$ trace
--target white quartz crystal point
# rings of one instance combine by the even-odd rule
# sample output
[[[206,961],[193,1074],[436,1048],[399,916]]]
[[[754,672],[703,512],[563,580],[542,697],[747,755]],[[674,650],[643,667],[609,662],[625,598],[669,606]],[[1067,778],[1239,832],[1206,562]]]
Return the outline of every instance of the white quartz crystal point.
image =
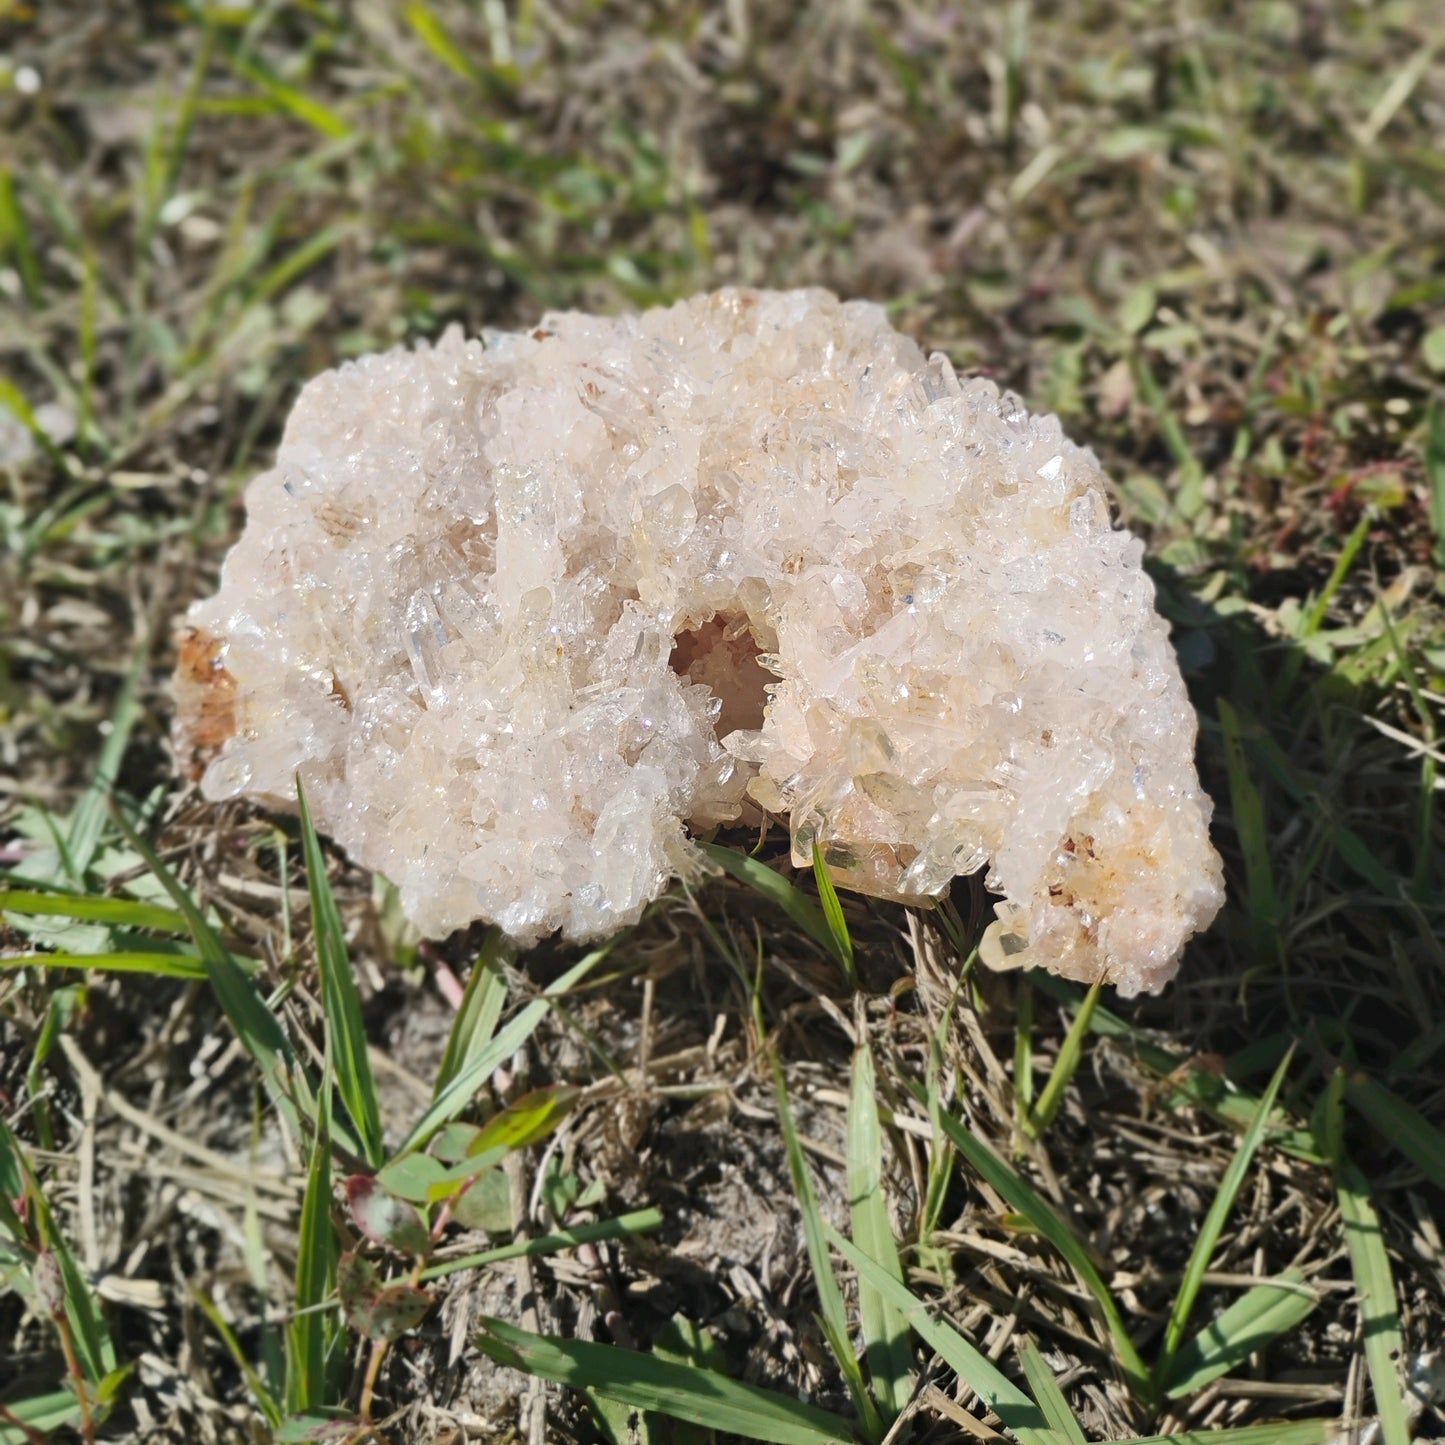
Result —
[[[529,334],[494,333],[365,357],[312,380],[296,402],[274,468],[249,484],[245,532],[225,562],[219,593],[190,610],[177,677],[177,747],[210,796],[290,804],[300,775],[319,823],[360,862],[392,879],[416,925],[436,935],[483,916],[525,945],[555,930],[580,941],[613,933],[700,859],[688,833],[765,812],[788,817],[795,863],[808,864],[816,842],[837,883],[885,898],[925,901],[979,868],[1003,899],[982,950],[993,965],[1037,964],[1082,980],[1103,975],[1127,992],[1160,987],[1221,903],[1221,872],[1192,758],[1196,725],[1135,538],[1111,527],[1106,482],[1094,458],[985,379],[965,379],[891,329],[881,308],[817,292],[724,291],[625,318],[554,314]]]

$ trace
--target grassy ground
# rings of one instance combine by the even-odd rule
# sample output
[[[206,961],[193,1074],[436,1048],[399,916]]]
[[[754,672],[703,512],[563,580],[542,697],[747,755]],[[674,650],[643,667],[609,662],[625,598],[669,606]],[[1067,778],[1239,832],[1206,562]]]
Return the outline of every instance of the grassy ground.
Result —
[[[1445,667],[1445,162],[1445,29],[1429,0],[1340,3],[662,3],[320,0],[248,5],[0,2],[0,926],[0,1440],[127,1439],[653,1440],[1017,1438],[1026,1445],[1252,1427],[1258,1443],[1444,1437],[1445,1199],[1445,838],[1435,805]],[[175,616],[213,582],[246,477],[263,464],[298,385],[336,360],[442,328],[532,324],[546,306],[616,310],[731,282],[822,285],[890,301],[897,325],[1061,414],[1117,478],[1121,516],[1144,534],[1195,700],[1232,901],[1162,1000],[1098,1005],[1043,978],[986,977],[968,959],[986,902],[963,884],[939,915],[823,898],[803,876],[770,896],[738,876],[666,900],[604,956],[508,956],[484,934],[418,943],[393,916],[384,886],[323,853],[295,822],[206,806],[176,783],[165,740]]]

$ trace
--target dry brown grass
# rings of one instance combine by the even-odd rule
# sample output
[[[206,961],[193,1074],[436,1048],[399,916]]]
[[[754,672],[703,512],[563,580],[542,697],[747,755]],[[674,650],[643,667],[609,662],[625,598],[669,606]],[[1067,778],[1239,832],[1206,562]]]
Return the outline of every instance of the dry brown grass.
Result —
[[[934,1139],[910,1092],[938,1038],[943,1093],[1089,1240],[1147,1356],[1239,1135],[1216,1108],[1234,1089],[1257,1091],[1292,1042],[1287,1111],[1305,1129],[1336,1066],[1368,1073],[1438,1126],[1445,1120],[1441,827],[1432,803],[1445,651],[1438,569],[1445,545],[1445,169],[1440,23],[1429,4],[839,4],[473,4],[432,0],[455,53],[390,5],[334,0],[242,8],[0,2],[0,538],[0,849],[5,867],[35,865],[50,817],[71,815],[114,719],[128,735],[114,790],[142,804],[169,862],[276,985],[295,1038],[320,1039],[321,1017],[293,828],[180,791],[165,744],[173,619],[209,582],[237,526],[237,488],[263,460],[300,382],[338,359],[442,328],[531,323],[547,305],[618,309],[730,282],[824,285],[891,301],[898,325],[1059,413],[1116,476],[1124,518],[1150,538],[1162,595],[1202,717],[1201,768],[1216,800],[1233,901],[1164,999],[1117,1007],[1125,1025],[1093,1036],[1057,1123],[1034,1145],[1018,1132],[1021,1036],[1043,1081],[1070,1016],[1036,981],[968,975],[935,921],[847,901],[864,989],[856,1010],[833,963],[777,910],[731,880],[664,901],[512,1064],[505,1088],[567,1079],[586,1091],[561,1133],[509,1166],[519,1229],[552,1228],[538,1182],[554,1162],[610,1214],[655,1203],[666,1219],[655,1235],[447,1277],[438,1309],[390,1355],[379,1384],[392,1440],[597,1439],[581,1400],[496,1368],[468,1343],[479,1314],[503,1315],[548,1333],[647,1344],[677,1315],[710,1327],[732,1373],[848,1408],[823,1336],[767,1064],[777,1049],[828,1216],[846,1223],[844,1106],[852,1048],[869,1039],[889,1110],[887,1186],[912,1285],[1011,1369],[1015,1338],[1032,1334],[1091,1437],[1337,1414],[1352,1431],[1374,1408],[1332,1169],[1274,1139],[1265,1146],[1212,1262],[1200,1318],[1256,1280],[1295,1266],[1321,1290],[1316,1313],[1247,1366],[1179,1405],[1150,1410],[1124,1384],[1101,1323],[1060,1259],[985,1184],[959,1168],[920,1234]],[[288,1297],[303,1172],[257,1105],[256,1074],[204,986],[100,974],[64,993],[58,974],[0,972],[0,1112],[26,1146],[132,1372],[107,1437],[183,1441],[264,1439],[244,1378],[196,1299],[211,1299],[250,1360]],[[451,1015],[436,980],[471,967],[478,936],[414,947],[368,879],[333,860],[388,1122],[398,1132],[428,1098]],[[1381,1210],[1409,1367],[1445,1338],[1441,1190],[1391,1135],[1351,1113],[1348,1138]],[[51,1389],[64,1374],[52,1331],[22,1307],[0,1258],[0,1401]],[[992,1438],[979,1401],[922,1350],[912,1439]],[[92,891],[140,886],[146,866],[107,828],[85,883]],[[544,948],[518,965],[514,999],[541,988],[570,960]],[[986,903],[961,883],[953,900],[971,938]],[[1241,743],[1231,772],[1218,699],[1234,710]],[[762,958],[762,1038],[746,973]],[[1420,1435],[1445,1435],[1434,1406],[1416,1412]],[[36,1065],[48,1009],[61,1035]],[[27,407],[47,434],[25,445]]]

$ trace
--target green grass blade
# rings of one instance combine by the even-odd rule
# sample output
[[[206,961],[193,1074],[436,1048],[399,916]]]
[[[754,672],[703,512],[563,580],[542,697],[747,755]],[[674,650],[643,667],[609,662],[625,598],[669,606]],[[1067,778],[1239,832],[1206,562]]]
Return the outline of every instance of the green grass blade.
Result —
[[[1395,1286],[1379,1218],[1366,1179],[1354,1163],[1342,1155],[1336,1165],[1336,1185],[1347,1247],[1358,1296],[1366,1358],[1384,1445],[1409,1445],[1410,1435],[1396,1361],[1402,1357],[1402,1339]]]
[[[1412,1161],[1433,1184],[1445,1189],[1445,1135],[1409,1104],[1364,1074],[1356,1073],[1349,1077],[1345,1086],[1346,1098],[1396,1149]]]
[[[1098,1035],[1125,1040],[1138,1061],[1169,1084],[1162,1100],[1169,1109],[1184,1104],[1199,1108],[1215,1119],[1240,1129],[1247,1128],[1257,1106],[1258,1096],[1247,1089],[1239,1088],[1217,1074],[1191,1066],[1189,1058],[1162,1047],[1143,1030],[1100,1005],[1092,1021],[1092,1031]],[[1270,1123],[1275,1132],[1273,1146],[1311,1163],[1325,1163],[1311,1129],[1293,1125],[1283,1113]],[[1029,974],[1031,986],[1076,1009],[1082,1001],[1082,992],[1064,980],[1040,971]]]
[[[298,1064],[283,1028],[251,981],[226,950],[196,904],[145,839],[140,836],[117,807],[113,814],[128,842],[147,863],[186,920],[213,991],[238,1038],[260,1068],[267,1092],[300,1139],[302,1135],[299,1112],[290,1089],[299,1087],[308,1106],[312,1106],[315,1095]]]
[[[326,862],[299,778],[297,788],[304,862],[306,866],[314,936],[329,1036],[329,1045],[338,1091],[361,1141],[363,1157],[374,1167],[379,1167],[385,1156],[379,1103],[357,991],[340,913],[328,878]]]
[[[1356,525],[1345,542],[1324,587],[1309,609],[1301,626],[1300,637],[1306,638],[1318,632],[1327,617],[1330,605],[1348,574],[1371,528],[1377,524],[1377,517],[1368,509]],[[1292,658],[1302,656],[1302,652],[1296,651],[1290,654]]]
[[[1180,479],[1175,502],[1178,513],[1188,521],[1196,517],[1204,506],[1203,484],[1205,471],[1189,444],[1184,428],[1174,413],[1147,360],[1143,349],[1137,349],[1133,356],[1133,370],[1140,394],[1154,416],[1161,437],[1173,456],[1179,471]]]
[[[57,1042],[85,997],[83,985],[69,984],[57,987],[50,991],[40,1028],[37,1032],[25,1074],[25,1088],[31,1104],[34,1137],[39,1147],[49,1153],[56,1148],[49,1097],[44,1078],[45,1066]]]
[[[1114,1445],[1319,1445],[1339,1435],[1339,1421],[1316,1419],[1297,1422],[1286,1422],[1212,1430],[1179,1432],[1175,1434],[1140,1437],[1119,1441]]]
[[[1218,701],[1219,718],[1224,740],[1233,818],[1244,858],[1247,903],[1259,965],[1271,964],[1278,956],[1279,947],[1277,895],[1262,799],[1251,775],[1239,719],[1230,703],[1222,697]]]
[[[855,1268],[861,1283],[864,1279],[901,1314],[916,1333],[966,1383],[1024,1445],[1063,1445],[1040,1406],[1027,1394],[1005,1376],[987,1356],[951,1326],[933,1316],[926,1304],[917,1298],[881,1264],[829,1226],[825,1225],[827,1240]]]
[[[826,1229],[815,1187],[794,1121],[781,1063],[774,1050],[772,1061],[776,1096],[789,1167],[801,1215],[804,1237],[819,1301],[819,1319],[869,1440],[880,1441],[885,1432],[885,1424],[867,1387],[851,1344],[847,1313],[828,1247]]]
[[[1156,1375],[1161,1381],[1168,1376],[1173,1358],[1179,1349],[1204,1277],[1249,1169],[1261,1143],[1293,1055],[1292,1045],[1280,1063],[1259,1102],[1220,1184],[1190,1256],[1166,1327],[1164,1342]]]
[[[674,1433],[668,1428],[659,1433],[659,1427],[662,1423],[656,1415],[638,1411],[633,1407],[590,1388],[582,1391],[604,1445],[662,1445]],[[676,1422],[676,1431],[687,1431],[696,1428],[683,1422]]]
[[[828,952],[836,956],[834,938],[820,905],[796,888],[787,878],[758,860],[717,844],[702,842],[698,845],[708,858],[728,873],[744,882],[782,909],[799,928]]]
[[[98,263],[94,250],[87,246],[84,255],[80,300],[79,333],[79,374],[76,378],[76,436],[81,445],[89,443],[109,452],[110,446],[103,436],[96,418],[94,404],[98,349],[97,295],[99,284],[97,279]]]
[[[1418,838],[1412,891],[1421,898],[1429,897],[1434,855],[1434,802],[1437,791],[1436,730],[1433,709],[1421,693],[1416,665],[1406,648],[1389,608],[1382,600],[1377,609],[1399,672],[1413,703],[1426,747],[1420,754],[1420,777]],[[1368,513],[1361,525],[1370,519]]]
[[[855,1437],[844,1419],[786,1396],[736,1381],[721,1374],[636,1351],[597,1343],[549,1338],[532,1334],[500,1320],[487,1317],[474,1341],[485,1354],[507,1367],[581,1390],[591,1389],[640,1410],[651,1411],[749,1439],[783,1445],[845,1445]]]
[[[1082,1058],[1083,1043],[1090,1030],[1102,987],[1102,979],[1093,984],[1071,1022],[1045,1086],[1035,1107],[1025,1114],[1023,1128],[1028,1137],[1037,1139],[1049,1128],[1062,1106],[1065,1094]]]
[[[541,998],[532,1001],[501,1029],[489,1043],[465,1064],[437,1095],[412,1130],[397,1156],[422,1147],[443,1126],[461,1113],[495,1070],[522,1046],[540,1024],[555,999],[559,998],[579,982],[608,955],[614,943],[610,942],[590,952],[547,989]]]
[[[903,1283],[903,1273],[882,1184],[883,1139],[877,1109],[877,1084],[872,1056],[865,1039],[854,1053],[847,1127],[847,1181],[853,1237],[861,1249]],[[894,1418],[905,1407],[912,1391],[912,1358],[906,1320],[881,1294],[859,1278],[859,1308],[865,1352],[871,1384],[887,1418]]]
[[[338,1248],[331,1221],[330,1109],[329,1092],[324,1087],[319,1102],[316,1132],[312,1142],[299,1224],[293,1315],[286,1327],[286,1409],[290,1413],[334,1403],[329,1397],[327,1370],[331,1342],[338,1329],[333,1311],[315,1308],[328,1300],[334,1288]]]
[[[0,888],[0,912],[9,912],[31,916],[56,916],[109,924],[116,927],[185,933],[189,931],[185,916],[176,910],[122,898],[89,896]]]
[[[79,1421],[80,1413],[75,1394],[68,1389],[9,1402],[0,1409],[0,1445],[35,1445],[36,1440],[47,1441],[53,1433],[66,1428],[74,1428]]]
[[[821,851],[815,841],[813,846],[812,863],[823,915],[828,931],[832,950],[838,959],[849,987],[856,991],[858,987],[854,946],[835,886],[827,870]]]
[[[67,1242],[55,1227],[47,1209],[40,1227],[41,1237],[58,1262],[64,1284],[65,1310],[82,1368],[90,1385],[97,1385],[116,1368],[114,1347],[100,1307]]]
[[[1427,415],[1423,456],[1429,493],[1429,508],[1434,541],[1433,554],[1437,568],[1445,568],[1445,405],[1438,398],[1431,402]]]
[[[321,262],[344,241],[351,232],[350,228],[342,223],[325,228],[303,241],[259,275],[247,290],[247,306],[256,306],[285,290],[295,280]]]
[[[75,883],[82,883],[101,842],[107,818],[107,812],[117,775],[140,711],[137,689],[147,661],[148,645],[141,645],[124,679],[110,718],[111,724],[99,754],[95,776],[72,812],[66,850]]]
[[[26,1198],[36,1241],[53,1256],[61,1276],[65,1313],[78,1357],[87,1381],[95,1387],[117,1368],[113,1343],[97,1300],[81,1272],[67,1241],[56,1225],[49,1204],[28,1155],[4,1119],[0,1118],[0,1182],[5,1183],[4,1221],[12,1233],[19,1222],[11,1207],[11,1201]]]
[[[457,43],[437,16],[423,0],[407,0],[404,10],[405,18],[418,38],[438,60],[460,78],[475,84],[482,80],[482,74],[464,49]]]
[[[434,1099],[489,1045],[495,1033],[507,993],[507,985],[502,966],[509,953],[504,937],[499,929],[491,928],[488,932],[479,951],[450,1031],[434,1087]]]
[[[1033,1188],[980,1139],[944,1110],[939,1110],[937,1117],[946,1135],[972,1167],[1059,1251],[1097,1302],[1128,1380],[1141,1399],[1150,1400],[1154,1392],[1151,1377],[1130,1337],[1117,1304],[1086,1249],[1065,1222]],[[928,1100],[913,1086],[923,1104]]]
[[[1025,1335],[1017,1346],[1017,1353],[1030,1387],[1051,1427],[1066,1445],[1087,1445],[1085,1434],[1055,1378],[1033,1340]]]
[[[1169,1398],[1185,1398],[1211,1381],[1241,1366],[1251,1355],[1297,1325],[1317,1307],[1318,1297],[1302,1283],[1304,1277],[1297,1271],[1291,1271],[1277,1278],[1252,1287],[1177,1352],[1167,1373],[1161,1366],[1159,1373],[1162,1385]]]
[[[951,1000],[937,1027],[929,1036],[925,1086],[923,1093],[932,1131],[932,1141],[928,1153],[928,1166],[924,1198],[920,1214],[918,1237],[921,1246],[930,1247],[945,1205],[957,1155],[943,1130],[939,1117],[943,1111],[943,1041],[952,1015],[953,1005]]]
[[[22,424],[62,478],[70,479],[72,473],[64,454],[41,425],[24,395],[16,385],[4,376],[0,376],[0,405],[13,414]],[[27,556],[35,549],[34,526],[29,529],[30,534],[22,548],[22,553]],[[42,518],[53,518],[56,509],[52,506],[41,513]]]
[[[344,118],[320,101],[284,81],[255,56],[243,54],[239,48],[224,43],[221,47],[227,61],[238,74],[257,86],[276,111],[283,112],[332,139],[341,139],[352,134],[352,128]]]
[[[1344,1124],[1345,1072],[1338,1067],[1330,1077],[1320,1112],[1324,1148],[1334,1170],[1337,1195],[1359,1305],[1366,1360],[1384,1445],[1407,1445],[1409,1432],[1405,1406],[1396,1365],[1402,1350],[1402,1336],[1394,1280],[1379,1218],[1366,1179],[1345,1151]]]
[[[1034,1053],[1033,1049],[1034,993],[1029,979],[1025,977],[1019,980],[1015,998],[1014,1053],[1014,1088],[1018,1119],[1021,1128],[1025,1128],[1034,1108]]]
[[[158,109],[147,144],[144,166],[140,178],[136,254],[140,256],[148,255],[163,205],[174,193],[193,130],[213,57],[216,28],[209,20],[200,25],[200,37],[188,82],[168,125],[163,117],[169,106],[167,97],[158,97]]]
[[[36,252],[30,229],[16,191],[13,172],[9,166],[0,166],[0,257],[12,258],[27,303],[33,307],[41,301],[41,275]]]
[[[279,1426],[283,1417],[282,1409],[256,1370],[235,1331],[222,1314],[212,1298],[202,1291],[192,1288],[191,1297],[218,1335],[233,1361],[241,1372],[252,1395],[266,1419],[268,1426],[273,1430]]]
[[[584,1244],[634,1236],[660,1228],[665,1219],[660,1210],[650,1207],[613,1218],[584,1224],[535,1238],[519,1240],[493,1249],[446,1260],[423,1271],[418,1278],[424,1282],[469,1269],[478,1268],[524,1256],[543,1256]]]
[[[54,969],[76,969],[97,972],[135,973],[192,980],[208,978],[205,964],[199,957],[184,953],[128,952],[102,954],[36,953],[0,957],[0,971],[28,967]]]

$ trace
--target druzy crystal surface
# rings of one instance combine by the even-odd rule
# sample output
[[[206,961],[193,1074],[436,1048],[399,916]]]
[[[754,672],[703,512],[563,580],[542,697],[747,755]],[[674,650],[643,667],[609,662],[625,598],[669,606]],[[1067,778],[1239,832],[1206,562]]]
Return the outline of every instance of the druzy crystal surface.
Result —
[[[890,327],[881,308],[822,293],[727,290],[635,316],[550,315],[530,334],[493,333],[365,357],[310,381],[290,417],[275,466],[248,486],[246,530],[225,561],[219,594],[192,607],[182,636],[176,745],[209,796],[291,804],[299,774],[320,827],[396,885],[414,923],[434,936],[485,917],[523,945],[555,930],[580,941],[613,933],[701,858],[691,839],[721,823],[786,817],[796,864],[809,864],[815,843],[838,884],[883,898],[922,902],[980,868],[1001,900],[982,947],[989,963],[1038,965],[1133,992],[1163,985],[1189,937],[1221,904],[1221,872],[1193,762],[1196,724],[1135,538],[1111,525],[1106,481],[1094,457],[987,380],[963,378]]]

